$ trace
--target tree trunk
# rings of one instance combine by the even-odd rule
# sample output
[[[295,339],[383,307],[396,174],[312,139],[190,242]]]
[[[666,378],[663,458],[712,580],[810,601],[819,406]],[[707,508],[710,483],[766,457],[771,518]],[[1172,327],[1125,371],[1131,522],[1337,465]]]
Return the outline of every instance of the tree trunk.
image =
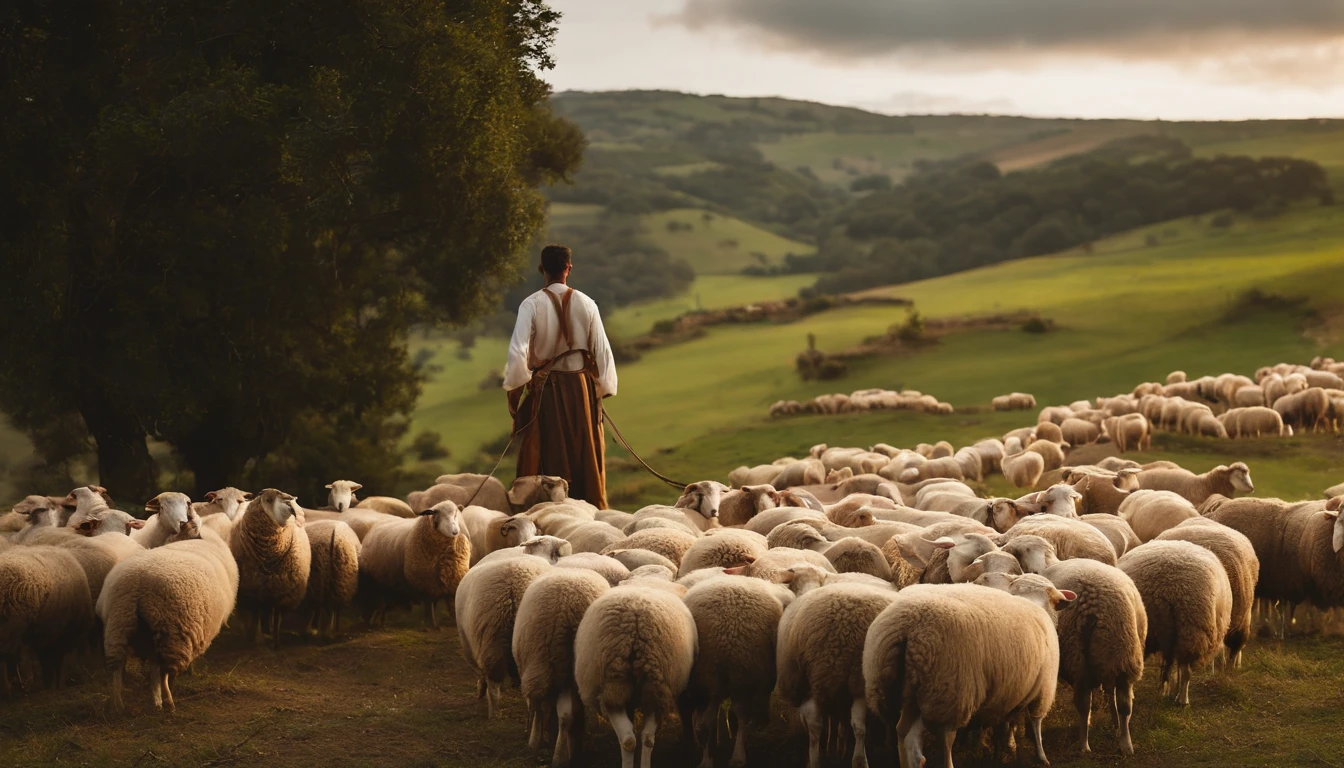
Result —
[[[133,416],[117,412],[104,402],[86,406],[80,410],[97,445],[99,483],[108,489],[110,495],[123,506],[135,507],[154,497],[158,492],[155,466],[147,448],[145,431]]]

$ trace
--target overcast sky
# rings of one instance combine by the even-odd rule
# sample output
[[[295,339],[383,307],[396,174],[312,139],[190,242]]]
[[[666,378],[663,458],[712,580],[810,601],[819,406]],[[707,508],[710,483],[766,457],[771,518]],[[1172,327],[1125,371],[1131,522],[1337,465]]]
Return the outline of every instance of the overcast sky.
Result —
[[[1039,116],[1225,119],[1344,116],[1344,0],[552,0],[551,5],[563,13],[556,51],[557,68],[546,75],[557,90],[664,89],[743,96],[775,95],[854,106],[889,113],[990,112]]]

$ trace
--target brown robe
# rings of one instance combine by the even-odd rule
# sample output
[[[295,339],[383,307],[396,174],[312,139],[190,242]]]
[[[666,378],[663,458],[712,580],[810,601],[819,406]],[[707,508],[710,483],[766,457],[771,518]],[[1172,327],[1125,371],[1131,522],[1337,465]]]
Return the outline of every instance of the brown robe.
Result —
[[[550,475],[565,478],[569,485],[568,496],[583,499],[601,509],[607,508],[605,476],[605,442],[601,405],[593,378],[594,365],[588,350],[573,350],[568,311],[572,289],[562,300],[546,290],[560,319],[564,348],[555,350],[552,357],[533,369],[533,375],[515,418],[515,434],[519,442],[517,476]],[[554,371],[551,366],[562,357],[571,354],[583,354],[586,364],[585,369],[577,372]]]

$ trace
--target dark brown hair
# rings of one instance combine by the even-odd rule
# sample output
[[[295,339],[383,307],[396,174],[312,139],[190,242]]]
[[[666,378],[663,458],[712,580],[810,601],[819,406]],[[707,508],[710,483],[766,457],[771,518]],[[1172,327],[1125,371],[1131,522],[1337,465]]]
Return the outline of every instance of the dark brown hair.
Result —
[[[552,244],[544,247],[541,253],[541,262],[540,269],[550,280],[559,279],[563,274],[566,268],[571,265],[571,250],[567,246]]]

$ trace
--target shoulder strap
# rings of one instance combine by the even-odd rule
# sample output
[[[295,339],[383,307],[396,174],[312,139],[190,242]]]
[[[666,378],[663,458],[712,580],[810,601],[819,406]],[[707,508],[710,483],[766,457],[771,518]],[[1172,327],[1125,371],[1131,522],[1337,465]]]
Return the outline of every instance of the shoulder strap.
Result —
[[[567,350],[552,350],[556,354],[573,348],[573,338],[569,320],[569,307],[574,292],[572,288],[567,288],[563,301],[546,287],[543,291],[554,307],[558,317],[561,335]]]

